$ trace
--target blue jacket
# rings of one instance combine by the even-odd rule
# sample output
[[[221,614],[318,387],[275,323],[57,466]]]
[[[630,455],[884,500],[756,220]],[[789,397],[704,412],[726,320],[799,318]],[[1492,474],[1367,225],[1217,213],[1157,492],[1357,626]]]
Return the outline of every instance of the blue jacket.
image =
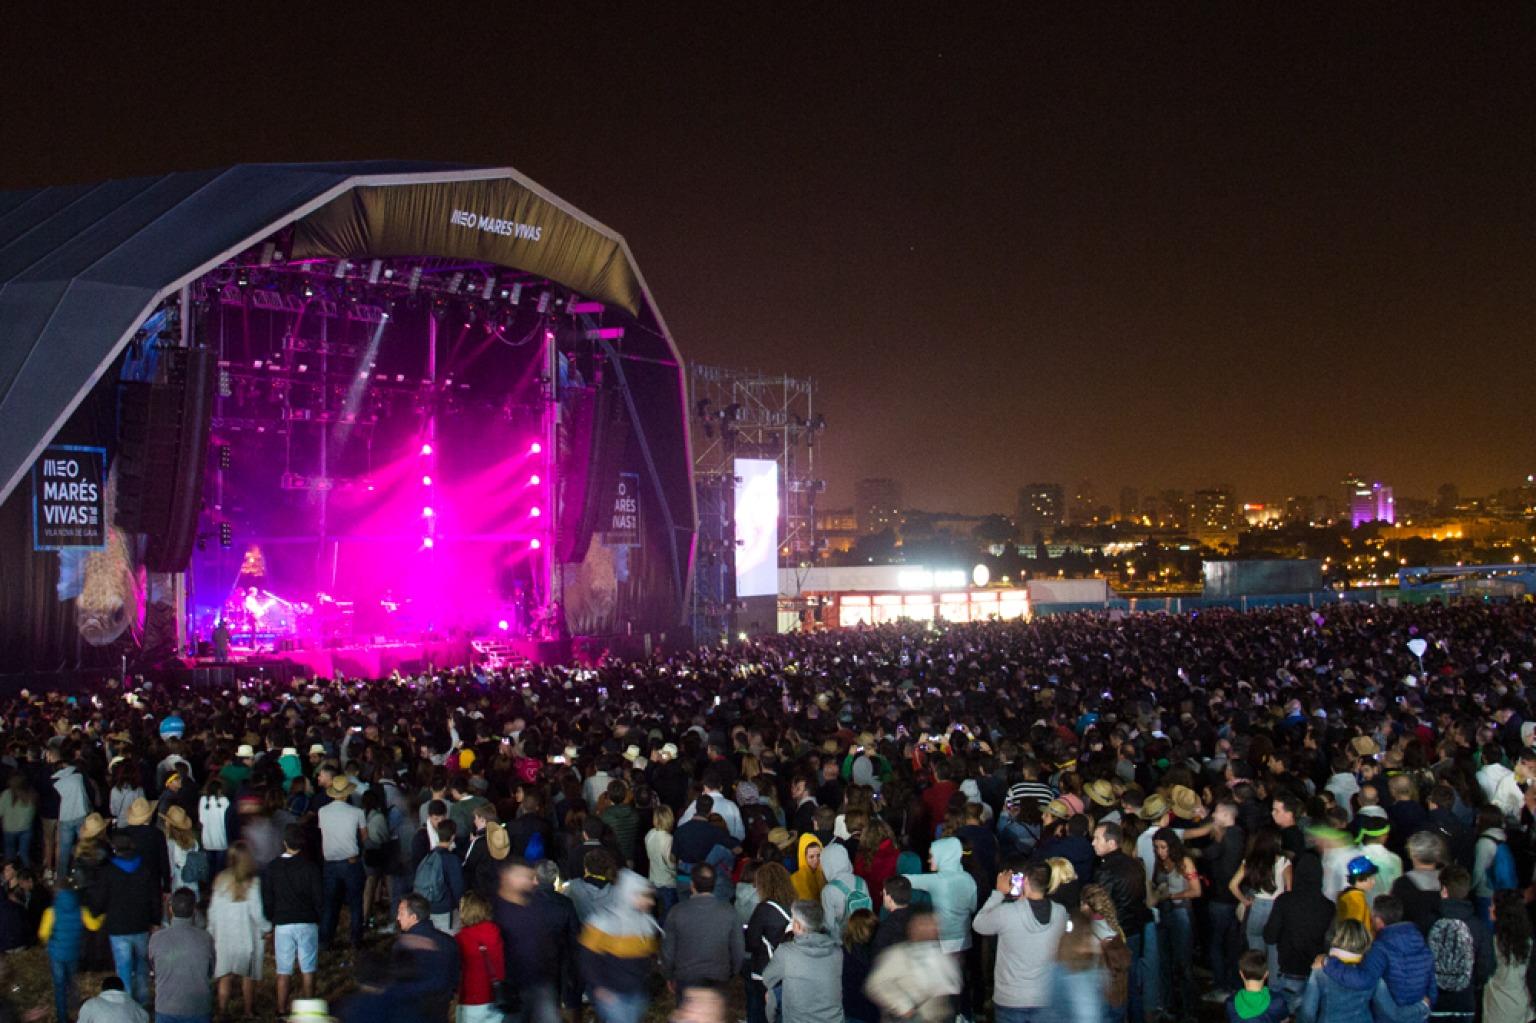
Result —
[[[47,946],[50,959],[61,962],[70,963],[78,962],[85,931],[82,906],[78,891],[66,888],[56,892],[52,908],[53,916]]]
[[[1253,1016],[1245,1017],[1240,1014],[1236,1006],[1236,995],[1228,996],[1225,1005],[1227,1023],[1281,1023],[1291,1015],[1291,1010],[1284,995],[1271,991],[1271,999],[1268,1007],[1263,1013]]]
[[[1336,964],[1354,970],[1359,969],[1330,958],[1323,969],[1313,970],[1296,1013],[1296,1023],[1373,1023],[1372,1001],[1376,983],[1364,987],[1348,985],[1334,978],[1328,968]]]
[[[1427,998],[1432,1005],[1438,994],[1433,953],[1415,925],[1405,920],[1381,930],[1359,966],[1350,966],[1330,957],[1323,970],[1336,982],[1353,990],[1374,991],[1379,980],[1385,980],[1388,992],[1398,1006],[1407,1006]]]

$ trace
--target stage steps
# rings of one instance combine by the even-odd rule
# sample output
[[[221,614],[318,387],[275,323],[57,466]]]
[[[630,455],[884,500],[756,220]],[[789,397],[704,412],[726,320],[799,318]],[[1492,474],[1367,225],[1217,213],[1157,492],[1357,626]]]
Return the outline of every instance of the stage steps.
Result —
[[[479,663],[493,670],[520,668],[530,663],[529,658],[516,650],[513,644],[504,640],[486,639],[471,641],[471,647]]]

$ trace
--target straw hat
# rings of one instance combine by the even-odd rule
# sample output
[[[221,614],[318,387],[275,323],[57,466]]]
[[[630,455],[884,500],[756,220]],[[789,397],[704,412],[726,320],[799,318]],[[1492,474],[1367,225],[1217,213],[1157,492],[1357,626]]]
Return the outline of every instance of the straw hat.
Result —
[[[1160,793],[1152,793],[1146,797],[1141,808],[1137,813],[1142,820],[1151,821],[1161,820],[1168,812],[1168,804],[1166,798]]]
[[[236,759],[247,759],[254,758],[255,754],[253,746],[249,743],[243,743],[237,747],[235,754]]]
[[[498,823],[490,823],[486,829],[486,839],[487,849],[492,859],[497,860],[504,860],[510,852],[510,839],[505,827]]]
[[[771,845],[777,848],[784,848],[789,846],[791,842],[790,832],[785,828],[781,827],[777,827],[770,830],[765,840]]]
[[[168,828],[176,830],[189,830],[193,827],[190,818],[183,807],[174,804],[162,815]]]
[[[1073,812],[1069,805],[1061,799],[1057,798],[1050,801],[1046,806],[1044,812],[1049,815],[1055,818],[1065,820],[1074,816]]]
[[[107,823],[100,813],[91,813],[83,820],[79,834],[81,840],[93,839],[107,832]]]
[[[1199,798],[1194,791],[1185,786],[1175,785],[1170,792],[1173,815],[1183,819],[1192,819],[1197,816],[1202,806]]]
[[[666,761],[676,760],[678,753],[678,747],[673,743],[668,742],[659,749],[659,756],[661,760]]]
[[[1109,807],[1115,805],[1116,797],[1113,786],[1109,781],[1100,779],[1089,783],[1085,786],[1085,790],[1092,802],[1102,807]]]
[[[1380,748],[1376,741],[1371,736],[1356,736],[1350,742],[1350,748],[1358,755],[1364,757],[1371,757],[1380,754]]]
[[[328,796],[335,800],[344,800],[350,796],[357,786],[345,775],[338,775],[326,790]]]
[[[150,822],[154,815],[154,808],[145,798],[139,797],[132,802],[125,813],[125,821],[127,825],[133,826],[146,824]]]
[[[327,753],[324,744],[318,743],[312,743],[307,752],[311,755],[315,755],[317,754],[323,756]]]

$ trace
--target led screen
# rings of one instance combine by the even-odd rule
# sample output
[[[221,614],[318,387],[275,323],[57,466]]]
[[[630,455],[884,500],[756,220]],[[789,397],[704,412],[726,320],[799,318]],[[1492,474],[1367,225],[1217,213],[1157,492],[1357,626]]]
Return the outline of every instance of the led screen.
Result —
[[[737,597],[776,595],[778,590],[779,499],[778,488],[778,464],[773,460],[736,459],[733,467],[736,479],[734,516],[736,541],[735,564]]]

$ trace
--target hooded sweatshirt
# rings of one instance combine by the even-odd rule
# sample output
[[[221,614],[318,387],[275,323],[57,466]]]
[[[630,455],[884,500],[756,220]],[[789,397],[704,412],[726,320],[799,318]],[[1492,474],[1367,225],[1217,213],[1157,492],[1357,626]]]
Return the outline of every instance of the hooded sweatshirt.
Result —
[[[940,931],[940,946],[946,952],[959,952],[970,948],[971,918],[976,910],[977,886],[963,866],[963,847],[957,838],[941,838],[932,843],[930,854],[937,871],[931,874],[907,874],[914,890],[924,890],[930,895]]]
[[[768,992],[767,1005],[770,1021],[777,1019],[785,1023],[844,1023],[842,979],[843,953],[838,943],[824,932],[797,935],[780,946],[763,972],[763,983]],[[772,995],[773,988],[782,986],[781,1005]]]
[[[1067,910],[1049,899],[1007,901],[1001,892],[994,891],[974,919],[976,933],[998,935],[995,974],[994,1001],[997,1006],[1009,1008],[1035,1008],[1049,1005],[1053,972],[1057,969],[1056,950],[1067,924]]]
[[[612,887],[612,894],[584,925],[579,942],[582,973],[589,987],[609,989],[625,995],[647,991],[653,960],[659,949],[659,929],[653,917],[636,905],[637,899],[650,890],[649,883],[639,875],[626,869],[620,871]]]
[[[1298,858],[1294,865],[1292,889],[1278,896],[1264,930],[1264,941],[1276,945],[1279,970],[1282,975],[1300,978],[1309,976],[1314,958],[1328,950],[1327,934],[1335,918],[1335,906],[1322,892],[1322,863],[1315,854],[1308,853]]]
[[[797,869],[791,877],[798,898],[805,900],[818,901],[826,881],[823,868],[819,866],[813,870],[807,865],[807,851],[812,845],[821,846],[821,841],[812,834],[804,834],[800,836],[797,851]]]
[[[821,894],[821,902],[828,932],[834,941],[841,941],[843,924],[847,913],[847,904],[850,894],[861,891],[868,893],[866,884],[855,875],[847,849],[839,843],[823,849],[822,869],[826,882]]]

